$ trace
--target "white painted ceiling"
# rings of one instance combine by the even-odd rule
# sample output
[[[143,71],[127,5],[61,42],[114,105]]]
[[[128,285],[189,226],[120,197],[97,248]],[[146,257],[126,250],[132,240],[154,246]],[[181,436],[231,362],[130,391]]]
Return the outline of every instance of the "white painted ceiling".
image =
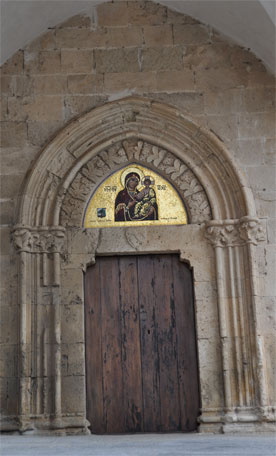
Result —
[[[269,69],[275,73],[275,0],[159,0],[160,3],[180,12],[190,15],[204,23],[210,25],[226,36],[240,45],[251,49],[265,64]],[[94,6],[108,0],[0,0],[1,8],[1,63],[6,61],[15,52],[43,33],[48,29],[76,14],[83,13],[91,15]]]

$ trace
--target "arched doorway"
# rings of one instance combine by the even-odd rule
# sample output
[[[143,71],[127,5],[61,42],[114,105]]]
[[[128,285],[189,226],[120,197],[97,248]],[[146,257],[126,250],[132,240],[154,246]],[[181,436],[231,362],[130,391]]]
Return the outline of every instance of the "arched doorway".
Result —
[[[251,193],[221,142],[213,135],[184,117],[177,109],[157,102],[131,97],[98,108],[70,124],[45,148],[29,173],[18,207],[17,223],[13,231],[14,244],[19,253],[19,288],[18,299],[20,311],[19,378],[20,383],[19,418],[19,430],[48,428],[87,432],[85,386],[83,271],[95,261],[95,256],[177,253],[182,261],[188,261],[193,269],[200,384],[201,406],[200,427],[205,430],[218,431],[263,423],[270,419],[262,354],[262,346],[256,313],[258,294],[254,257],[256,246],[264,237],[262,222],[255,217],[255,207]],[[90,197],[97,185],[124,165],[134,162],[146,166],[170,181],[184,200],[190,223],[184,226],[164,226],[84,229],[81,222]]]

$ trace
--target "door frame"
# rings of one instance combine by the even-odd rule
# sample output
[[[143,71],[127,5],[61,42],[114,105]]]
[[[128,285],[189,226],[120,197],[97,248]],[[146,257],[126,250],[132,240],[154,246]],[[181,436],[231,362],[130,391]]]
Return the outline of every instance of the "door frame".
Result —
[[[199,389],[199,397],[201,406],[198,426],[202,426],[202,418],[205,413],[209,413],[209,408],[205,405],[206,401],[202,396],[202,391],[205,392],[211,382],[216,384],[216,390],[222,393],[219,373],[217,371],[217,363],[221,362],[218,356],[219,332],[217,324],[211,331],[203,325],[202,315],[204,300],[208,300],[209,312],[216,318],[217,314],[216,291],[216,284],[214,275],[211,286],[204,288],[210,280],[210,270],[215,270],[215,260],[212,248],[202,235],[202,227],[195,225],[187,225],[185,226],[173,226],[114,228],[102,231],[100,245],[96,236],[92,237],[95,248],[92,260],[90,253],[82,257],[82,274],[90,266],[96,263],[97,257],[106,256],[114,256],[160,254],[177,254],[180,261],[188,265],[192,273],[194,298],[193,303],[195,318],[196,351],[197,357]],[[76,230],[74,236],[79,239],[92,235],[92,231],[86,231]],[[204,342],[210,335],[210,331],[213,336],[213,341],[207,349],[203,346]],[[206,352],[213,361],[208,367],[204,361]],[[218,408],[211,407],[212,416],[220,410],[220,405]],[[114,246],[114,236],[116,236],[116,250]],[[194,247],[195,242],[197,246],[197,256]],[[205,262],[200,261],[203,255]],[[85,411],[86,409],[86,397],[85,399]],[[207,398],[211,402],[213,398]],[[200,348],[204,348],[204,353]]]

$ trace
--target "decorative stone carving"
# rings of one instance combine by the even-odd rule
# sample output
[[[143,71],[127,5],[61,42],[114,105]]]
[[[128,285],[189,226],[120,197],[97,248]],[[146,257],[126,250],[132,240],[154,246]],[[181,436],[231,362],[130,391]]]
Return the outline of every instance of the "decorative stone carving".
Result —
[[[206,230],[205,236],[210,242],[214,247],[227,247],[236,245],[240,245],[239,233],[236,225],[232,224],[222,226],[208,226]]]
[[[205,236],[214,247],[229,247],[238,246],[249,243],[257,245],[259,241],[265,240],[265,236],[264,229],[257,218],[245,217],[238,220],[212,221],[206,223],[206,229]]]
[[[16,250],[20,251],[31,252],[33,243],[33,238],[31,233],[29,229],[23,228],[18,228],[13,231],[12,235],[12,239]]]
[[[112,145],[107,149],[101,152],[82,167],[76,176],[68,190],[62,206],[61,217],[61,221],[62,225],[71,226],[80,226],[88,199],[95,187],[113,171],[118,169],[122,164],[134,161],[140,162],[147,165],[148,164],[158,172],[161,173],[172,182],[182,196],[189,214],[189,219],[190,223],[199,223],[211,219],[211,211],[207,196],[202,186],[192,171],[178,158],[171,153],[150,143],[135,139],[129,139]]]
[[[23,227],[17,226],[12,233],[12,237],[15,248],[20,252],[39,253],[61,253],[64,245],[65,229],[62,227],[39,227],[35,228]]]
[[[142,245],[145,240],[145,236],[143,232],[135,232],[129,228],[126,228],[125,231],[125,236],[127,241],[129,245],[137,251],[141,245]]]
[[[204,191],[203,191],[187,196],[186,200],[191,212],[191,218],[192,222],[197,223],[203,220],[208,220],[210,217],[210,207]]]
[[[264,241],[265,239],[265,232],[263,227],[258,219],[254,219],[249,217],[244,217],[241,221],[239,228],[239,232],[240,238],[248,243],[253,243],[251,244],[257,245],[259,241]]]
[[[122,142],[123,148],[124,152],[125,151],[127,158],[128,161],[137,160],[141,159],[140,158],[140,154],[143,147],[143,141],[130,140],[126,140]]]

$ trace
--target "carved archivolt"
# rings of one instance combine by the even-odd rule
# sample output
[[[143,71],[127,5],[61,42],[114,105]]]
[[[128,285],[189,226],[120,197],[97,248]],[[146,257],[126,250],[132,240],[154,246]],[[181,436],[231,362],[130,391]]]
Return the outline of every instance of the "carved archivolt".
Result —
[[[68,226],[79,226],[89,197],[97,185],[105,179],[109,174],[123,165],[128,163],[139,162],[143,163],[155,170],[171,181],[182,197],[188,211],[190,223],[200,223],[211,219],[211,211],[207,196],[205,191],[195,175],[189,167],[181,160],[165,149],[141,140],[136,139],[120,141],[101,152],[89,161],[80,169],[68,190],[62,205],[61,216],[61,224]]]
[[[62,224],[67,224],[70,217],[75,213],[73,208],[84,204],[94,187],[112,172],[130,162],[140,162],[163,174],[180,192],[185,202],[190,218],[190,224],[209,220],[212,212],[212,218],[220,220],[227,219],[238,219],[246,215],[255,216],[255,207],[251,192],[224,145],[211,133],[184,116],[174,107],[143,98],[130,97],[109,103],[90,112],[68,125],[43,151],[28,175],[23,194],[18,206],[17,224],[24,225],[60,226],[62,213]],[[78,223],[74,219],[73,226]]]

